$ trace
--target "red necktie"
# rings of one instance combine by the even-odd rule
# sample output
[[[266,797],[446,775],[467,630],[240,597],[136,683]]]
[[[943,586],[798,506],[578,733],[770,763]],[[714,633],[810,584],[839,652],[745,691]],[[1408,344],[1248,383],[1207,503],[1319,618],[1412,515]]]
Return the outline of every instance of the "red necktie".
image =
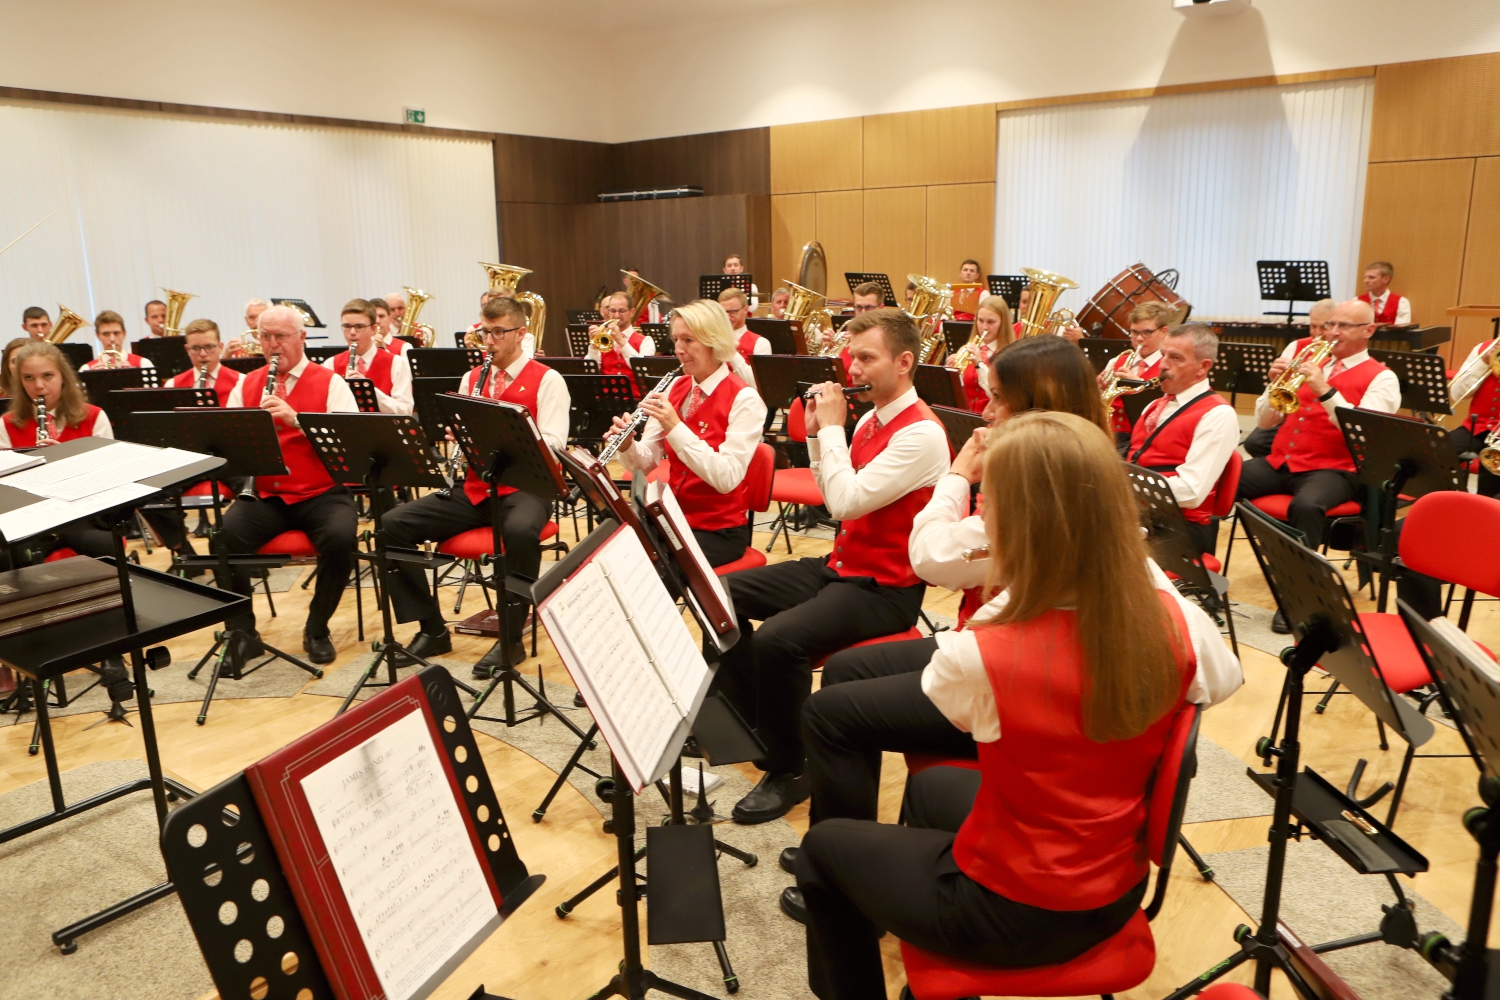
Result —
[[[685,420],[689,419],[703,403],[706,399],[706,395],[700,386],[695,384],[693,390],[682,411],[681,418]]]
[[[277,398],[286,399],[289,389],[288,383],[292,377],[288,374],[284,374],[277,379],[274,394]]]
[[[867,443],[874,434],[880,425],[880,420],[877,413],[872,413],[870,419],[866,422],[859,435],[857,443],[862,444]]]
[[[1144,432],[1147,437],[1154,432],[1163,415],[1167,404],[1176,399],[1176,394],[1167,394],[1152,403],[1144,416]]]
[[[1336,377],[1341,374],[1346,370],[1344,363],[1341,359],[1336,359],[1332,367],[1329,372],[1328,378]]]
[[[490,397],[499,400],[510,383],[511,379],[507,371],[502,369],[496,374],[491,377]]]
[[[361,358],[356,357],[356,369],[359,375],[365,375],[367,368],[366,362]]]

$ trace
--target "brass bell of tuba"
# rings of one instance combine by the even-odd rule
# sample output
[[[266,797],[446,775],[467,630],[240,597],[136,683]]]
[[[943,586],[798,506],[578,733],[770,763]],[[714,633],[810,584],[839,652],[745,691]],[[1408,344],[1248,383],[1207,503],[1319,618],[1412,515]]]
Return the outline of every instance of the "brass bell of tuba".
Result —
[[[418,323],[418,318],[423,306],[435,296],[418,289],[403,285],[403,291],[407,298],[407,304],[397,336],[413,336],[417,338],[422,347],[432,347],[436,339],[435,330],[430,326]]]
[[[1041,269],[1022,267],[1021,271],[1030,279],[1031,294],[1027,310],[1021,320],[1021,337],[1029,337],[1043,335],[1056,331],[1056,326],[1071,318],[1071,314],[1064,317],[1061,311],[1054,315],[1052,306],[1063,291],[1079,287],[1076,282],[1063,276]]]
[[[164,336],[183,336],[182,319],[187,302],[196,295],[164,288],[161,290],[167,295],[166,316],[164,327]]]
[[[805,348],[809,354],[818,354],[828,347],[828,340],[833,331],[833,316],[825,306],[826,296],[795,282],[787,281],[783,283],[789,288],[789,297],[785,312],[786,319],[801,322]]]
[[[921,344],[917,359],[920,364],[936,363],[945,352],[946,343],[942,328],[943,320],[953,318],[951,303],[953,291],[949,285],[941,285],[933,278],[909,273],[908,278],[916,287],[910,304],[906,310],[910,316],[918,321]]]
[[[516,290],[520,278],[535,272],[529,269],[510,265],[479,262],[486,271],[489,279],[489,290],[514,299],[527,308],[527,330],[533,335],[538,346],[542,345],[546,316],[546,305],[544,299],[536,293]],[[465,343],[467,347],[483,349],[483,343],[476,330],[466,334]]]
[[[631,313],[630,322],[633,326],[636,319],[648,305],[658,297],[669,297],[665,290],[642,278],[622,268],[621,273],[626,276],[627,282],[626,292],[630,302]]]
[[[80,328],[91,325],[79,315],[59,303],[59,314],[58,319],[46,338],[47,342],[56,344],[63,342]]]

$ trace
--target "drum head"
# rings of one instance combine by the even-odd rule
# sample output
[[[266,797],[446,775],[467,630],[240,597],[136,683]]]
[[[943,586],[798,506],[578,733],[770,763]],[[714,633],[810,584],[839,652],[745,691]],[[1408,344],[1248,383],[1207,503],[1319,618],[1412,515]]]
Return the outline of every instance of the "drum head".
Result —
[[[1172,324],[1185,322],[1193,307],[1143,264],[1137,263],[1127,268],[1113,278],[1093,296],[1078,315],[1078,322],[1091,337],[1129,338],[1129,315],[1136,306],[1149,301],[1160,301],[1174,308]]]
[[[797,283],[826,297],[828,277],[826,256],[820,243],[815,240],[807,243],[803,248]]]

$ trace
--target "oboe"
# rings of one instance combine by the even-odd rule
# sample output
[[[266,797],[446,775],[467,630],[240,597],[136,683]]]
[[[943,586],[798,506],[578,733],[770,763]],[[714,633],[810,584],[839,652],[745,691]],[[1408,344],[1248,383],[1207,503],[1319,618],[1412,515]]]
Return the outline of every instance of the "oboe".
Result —
[[[862,385],[843,387],[841,391],[845,397],[849,397],[862,393],[870,391],[872,386],[868,384],[862,384]],[[806,401],[815,401],[819,394],[819,390],[813,389],[803,394],[802,398]]]
[[[641,405],[635,410],[627,427],[609,441],[597,460],[602,465],[607,464],[618,452],[628,437],[639,432],[649,420],[649,416]],[[670,383],[683,373],[683,369],[678,367],[662,378],[647,396],[665,392]]]
[[[198,368],[195,388],[201,389],[206,387],[209,369],[209,365],[205,363]]]
[[[275,396],[280,353],[271,355],[269,362],[269,371],[261,399],[262,404],[266,399]]]
[[[443,475],[449,486],[449,496],[465,461],[462,449],[455,441],[454,448],[444,464]],[[480,368],[474,378],[469,391],[469,397],[477,397],[481,395],[486,384],[493,364],[493,355],[486,353]]]
[[[44,397],[39,396],[34,400],[36,423],[37,421],[36,443],[40,445],[50,440],[50,434],[48,428],[48,416]]]

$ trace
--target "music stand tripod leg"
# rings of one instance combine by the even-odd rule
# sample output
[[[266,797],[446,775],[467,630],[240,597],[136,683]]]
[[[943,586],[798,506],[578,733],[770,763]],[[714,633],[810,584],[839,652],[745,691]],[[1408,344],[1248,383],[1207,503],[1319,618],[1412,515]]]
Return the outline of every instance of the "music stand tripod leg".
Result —
[[[599,730],[596,722],[590,728],[585,738],[581,740],[565,766],[558,772],[558,776],[542,801],[532,814],[533,821],[540,823],[550,805],[563,786],[573,769],[578,768],[597,778],[603,777],[579,763],[585,750],[596,748],[597,744],[594,738]]]

